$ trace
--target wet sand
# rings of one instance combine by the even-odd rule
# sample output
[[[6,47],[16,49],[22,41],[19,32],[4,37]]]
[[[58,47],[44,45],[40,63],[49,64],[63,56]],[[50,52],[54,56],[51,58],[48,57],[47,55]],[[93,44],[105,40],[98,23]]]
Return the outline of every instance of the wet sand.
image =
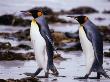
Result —
[[[80,76],[84,76],[85,74],[86,69],[85,68],[85,58],[81,51],[75,51],[67,52],[59,51],[59,52],[62,56],[63,57],[68,59],[65,61],[58,61],[60,60],[54,61],[57,68],[60,74],[60,76],[67,76],[65,77],[55,77],[52,75],[50,75],[48,79],[39,79],[43,82],[50,82],[54,80],[54,82],[86,82],[85,80],[74,80],[74,77]],[[37,68],[37,63],[33,60],[29,60],[31,61],[0,61],[0,79],[19,79],[27,77],[29,77],[24,74],[25,73],[33,73],[35,72]],[[110,65],[107,64],[110,64],[110,59],[108,58],[104,58],[104,65],[103,63],[104,68],[110,76],[110,71],[107,70],[110,70]],[[101,82],[109,82],[110,80],[103,77],[102,77],[100,81]],[[96,80],[88,79],[87,82],[95,82],[99,82],[99,80]],[[44,75],[44,73],[43,71],[39,74],[40,76]],[[96,73],[92,73],[91,76],[96,76]]]

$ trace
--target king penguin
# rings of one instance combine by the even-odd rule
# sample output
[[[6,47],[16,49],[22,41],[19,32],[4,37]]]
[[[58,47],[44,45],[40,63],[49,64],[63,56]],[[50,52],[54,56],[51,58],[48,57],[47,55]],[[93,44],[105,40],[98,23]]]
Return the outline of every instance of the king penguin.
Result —
[[[59,73],[58,72],[53,62],[53,53],[54,55],[53,50],[54,52],[53,43],[52,37],[51,35],[48,24],[43,14],[43,11],[39,9],[35,9],[37,10],[23,11],[22,12],[32,15],[32,16],[34,19],[33,18],[31,22],[30,35],[33,46],[35,55],[36,62],[37,60],[38,66],[39,66],[37,70],[32,76],[33,77],[34,77],[40,73],[42,69],[43,69],[45,73],[45,77],[48,78],[49,71],[50,69],[53,73],[53,75],[58,76]]]
[[[75,79],[87,79],[91,73],[92,72],[97,72],[97,77],[90,77],[93,79],[100,79],[100,75],[102,75],[107,78],[110,78],[106,73],[103,68],[102,66],[103,64],[103,42],[102,37],[100,33],[97,29],[97,28],[94,23],[91,22],[87,16],[69,16],[67,17],[72,17],[78,21],[80,25],[79,32],[79,37],[82,49],[84,54],[85,54],[86,62],[86,73],[84,77],[78,77]]]

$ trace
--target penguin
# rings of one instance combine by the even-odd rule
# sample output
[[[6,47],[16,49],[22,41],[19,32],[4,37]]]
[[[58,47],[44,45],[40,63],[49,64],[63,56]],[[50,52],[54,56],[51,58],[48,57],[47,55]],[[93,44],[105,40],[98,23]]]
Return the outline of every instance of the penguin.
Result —
[[[59,73],[56,68],[53,62],[53,53],[54,55],[53,51],[54,51],[53,45],[53,41],[49,28],[48,23],[47,23],[42,10],[40,9],[35,9],[37,10],[22,11],[23,12],[29,14],[27,15],[32,15],[32,16],[34,19],[33,18],[31,22],[30,35],[33,46],[35,55],[35,58],[38,64],[39,68],[37,70],[32,76],[33,77],[37,76],[43,69],[45,73],[45,78],[48,78],[49,72],[50,69],[53,73],[53,75],[58,76]]]
[[[79,31],[79,37],[82,49],[84,54],[85,54],[86,64],[86,73],[84,77],[78,77],[75,79],[84,79],[91,78],[88,76],[92,73],[90,72],[97,72],[97,77],[90,77],[93,79],[100,79],[101,74],[102,75],[106,78],[110,78],[104,70],[102,64],[103,66],[103,41],[102,37],[100,33],[97,29],[96,25],[92,22],[91,22],[87,16],[67,16],[75,19],[79,22],[80,26]]]

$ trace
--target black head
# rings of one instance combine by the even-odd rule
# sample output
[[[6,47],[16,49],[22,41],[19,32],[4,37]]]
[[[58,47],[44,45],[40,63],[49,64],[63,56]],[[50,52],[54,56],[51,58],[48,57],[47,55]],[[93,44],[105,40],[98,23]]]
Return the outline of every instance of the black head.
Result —
[[[88,17],[86,16],[69,16],[67,17],[72,17],[77,20],[80,24],[84,24],[88,19]]]
[[[34,18],[35,18],[39,17],[43,15],[43,11],[40,9],[34,9],[36,10],[32,9],[34,10],[24,11],[20,11],[23,12],[26,14],[30,15]]]

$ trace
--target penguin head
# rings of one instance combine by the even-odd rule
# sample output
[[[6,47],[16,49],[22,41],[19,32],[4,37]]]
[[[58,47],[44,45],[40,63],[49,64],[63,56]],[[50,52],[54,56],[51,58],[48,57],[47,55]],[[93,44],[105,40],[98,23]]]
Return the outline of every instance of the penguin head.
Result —
[[[75,19],[81,24],[84,24],[88,19],[88,17],[86,16],[67,16]]]
[[[26,14],[31,15],[34,19],[39,17],[43,15],[43,11],[40,9],[36,9],[34,10],[24,11],[20,11]]]

